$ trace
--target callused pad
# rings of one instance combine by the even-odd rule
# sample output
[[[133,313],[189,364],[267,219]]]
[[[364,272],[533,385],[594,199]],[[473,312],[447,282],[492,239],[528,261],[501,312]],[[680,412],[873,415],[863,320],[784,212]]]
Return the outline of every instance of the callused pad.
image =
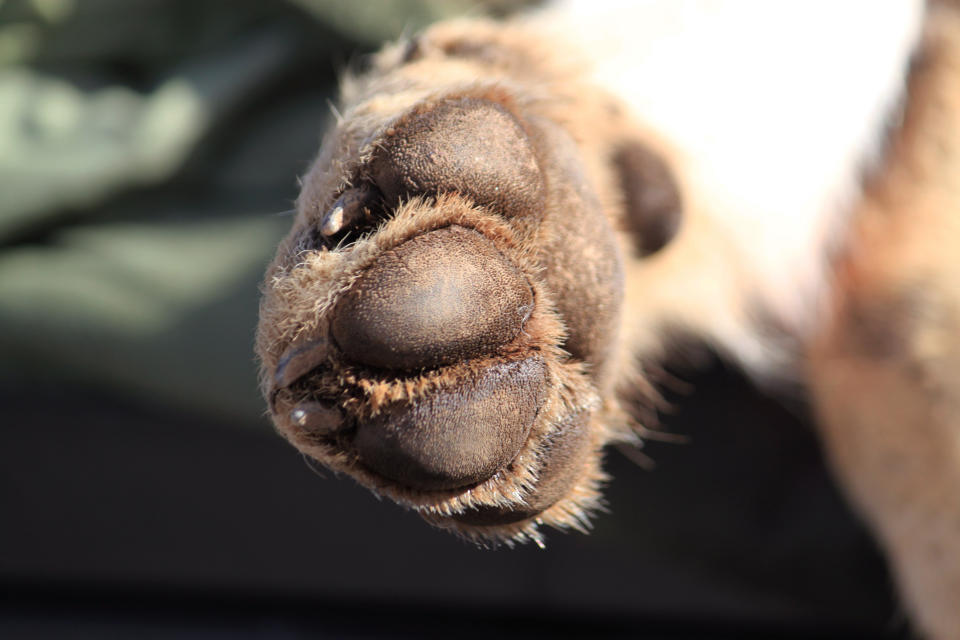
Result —
[[[477,379],[463,382],[414,404],[399,401],[374,417],[359,424],[353,445],[363,464],[380,475],[406,487],[428,490],[456,489],[485,480],[513,460],[526,440],[546,393],[546,365],[538,355],[520,361],[497,364],[486,369]]]
[[[348,359],[359,364],[386,369],[411,370],[445,365],[493,352],[516,337],[533,309],[533,293],[525,277],[490,241],[474,230],[458,226],[450,226],[420,235],[379,256],[353,284],[335,308],[331,328],[336,343]]]

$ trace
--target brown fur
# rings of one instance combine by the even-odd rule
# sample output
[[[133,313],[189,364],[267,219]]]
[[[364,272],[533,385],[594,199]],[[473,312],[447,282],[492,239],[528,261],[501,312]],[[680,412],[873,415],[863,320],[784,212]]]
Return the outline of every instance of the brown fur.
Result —
[[[751,301],[736,285],[675,277],[693,260],[712,263],[702,273],[729,270],[737,256],[713,250],[711,221],[696,193],[685,186],[684,160],[600,91],[582,82],[580,69],[553,43],[520,25],[471,21],[438,24],[414,41],[385,48],[366,75],[346,81],[340,119],[303,183],[296,221],[267,274],[257,340],[262,386],[278,430],[301,451],[423,515],[428,521],[478,540],[539,541],[538,525],[584,528],[600,497],[602,446],[638,437],[617,392],[657,399],[634,364],[633,353],[656,358],[668,329],[699,329],[719,304],[748,325]],[[856,209],[852,234],[837,257],[830,316],[812,342],[800,346],[827,448],[842,480],[887,547],[907,601],[922,627],[939,638],[960,638],[960,288],[960,206],[960,18],[955,8],[932,8],[922,55],[912,76],[906,115]],[[492,268],[489,278],[452,279],[468,303],[454,327],[438,329],[435,345],[420,330],[415,303],[440,276],[462,263],[465,269]],[[410,256],[434,256],[421,238],[433,238],[442,255],[410,277],[395,274]],[[346,225],[326,237],[318,232],[337,203],[346,203]],[[475,251],[447,240],[452,233],[477,242]],[[368,348],[373,333],[388,336],[376,349]],[[385,352],[393,341],[404,356]]]

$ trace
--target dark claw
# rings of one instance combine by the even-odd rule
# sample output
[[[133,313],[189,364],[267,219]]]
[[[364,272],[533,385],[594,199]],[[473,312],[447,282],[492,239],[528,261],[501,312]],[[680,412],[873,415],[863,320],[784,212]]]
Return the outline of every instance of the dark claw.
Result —
[[[313,341],[290,348],[284,353],[279,362],[274,375],[274,380],[277,388],[287,387],[321,364],[327,357],[329,353],[329,342],[324,338]]]
[[[344,424],[343,415],[337,408],[320,402],[303,402],[291,411],[289,415],[291,422],[312,435],[329,435],[341,430]]]

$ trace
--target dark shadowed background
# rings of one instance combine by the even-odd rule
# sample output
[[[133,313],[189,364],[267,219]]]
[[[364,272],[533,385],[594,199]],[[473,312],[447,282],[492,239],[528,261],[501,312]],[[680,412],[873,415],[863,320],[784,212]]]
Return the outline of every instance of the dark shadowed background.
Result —
[[[649,444],[656,470],[643,470],[615,451],[609,452],[609,509],[590,536],[548,532],[548,549],[481,550],[428,527],[419,518],[311,465],[271,431],[257,390],[252,349],[259,279],[290,219],[297,180],[313,156],[329,115],[338,69],[358,63],[382,41],[446,15],[480,10],[467,2],[418,0],[357,2],[349,0],[0,0],[0,637],[436,637],[617,636],[651,638],[782,637],[904,637],[905,627],[872,541],[843,503],[825,470],[799,401],[790,410],[758,395],[740,375],[709,359],[701,373],[682,372],[695,390],[671,396],[676,409],[662,419],[670,429],[691,436],[689,444]]]

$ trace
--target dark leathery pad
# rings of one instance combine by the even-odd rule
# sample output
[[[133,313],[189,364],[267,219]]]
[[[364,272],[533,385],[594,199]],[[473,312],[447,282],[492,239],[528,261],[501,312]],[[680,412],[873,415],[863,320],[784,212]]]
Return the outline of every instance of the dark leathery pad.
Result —
[[[564,497],[576,482],[584,460],[590,452],[590,434],[587,413],[573,415],[564,420],[543,444],[537,483],[523,505],[510,508],[483,507],[454,516],[460,523],[484,526],[503,525],[521,521],[538,515]]]
[[[535,354],[523,360],[492,365],[476,378],[436,393],[413,404],[397,403],[358,425],[353,446],[363,465],[383,477],[406,487],[425,490],[444,490],[460,488],[486,480],[515,458],[526,440],[545,396],[547,387],[545,362]]]
[[[465,227],[451,226],[423,234],[381,254],[353,284],[334,309],[331,329],[336,343],[348,360],[367,366],[397,370],[412,370],[451,364],[461,360],[492,353],[518,335],[533,306],[533,293],[524,275],[484,235]]]
[[[622,144],[613,157],[613,166],[617,170],[624,198],[627,227],[641,256],[651,255],[670,243],[679,230],[682,218],[682,203],[679,186],[670,169],[664,160],[642,143],[632,141]]]
[[[542,206],[544,186],[540,168],[532,144],[517,118],[500,104],[480,98],[458,98],[446,100],[423,111],[412,114],[388,131],[368,170],[389,205],[412,195],[434,195],[445,192],[456,192],[505,216],[535,215]]]

